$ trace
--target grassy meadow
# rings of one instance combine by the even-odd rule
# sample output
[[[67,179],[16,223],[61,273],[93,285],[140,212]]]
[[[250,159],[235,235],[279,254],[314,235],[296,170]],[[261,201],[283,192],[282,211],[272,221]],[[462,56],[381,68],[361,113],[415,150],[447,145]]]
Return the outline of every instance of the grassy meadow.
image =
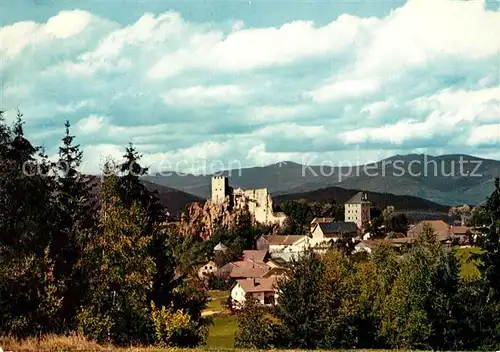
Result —
[[[8,351],[17,352],[103,352],[107,351],[114,352],[165,352],[169,351],[176,352],[203,352],[207,351],[218,352],[239,352],[250,351],[255,352],[260,350],[240,349],[236,349],[229,347],[201,347],[192,349],[174,348],[165,348],[149,347],[143,348],[137,347],[121,348],[117,348],[110,346],[100,346],[81,337],[75,336],[49,336],[38,341],[35,339],[31,339],[18,342],[12,339],[0,338],[0,346],[6,352]],[[276,352],[281,352],[292,351],[297,352],[302,350],[272,350]],[[356,352],[367,352],[375,350],[356,350]],[[385,350],[376,350],[380,352],[384,352]],[[391,350],[386,350],[388,352]]]

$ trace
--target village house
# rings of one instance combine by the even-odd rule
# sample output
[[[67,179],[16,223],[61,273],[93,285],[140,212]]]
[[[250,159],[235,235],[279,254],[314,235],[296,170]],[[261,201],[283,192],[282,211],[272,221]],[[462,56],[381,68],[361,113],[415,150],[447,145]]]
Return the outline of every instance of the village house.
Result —
[[[223,253],[227,252],[228,248],[223,244],[219,242],[214,248],[214,253]]]
[[[298,252],[303,251],[309,247],[309,239],[307,236],[293,235],[281,236],[283,235],[266,235],[258,238],[256,242],[256,248],[260,250],[265,250],[270,253],[279,252]]]
[[[250,260],[245,260],[228,263],[217,270],[215,275],[219,277],[227,277],[235,279],[258,278],[262,277],[266,273],[272,268],[263,262],[259,262],[249,259]]]
[[[301,251],[299,252],[276,252],[270,253],[270,261],[279,265],[280,266],[284,266],[285,264],[297,259],[305,252]]]
[[[335,222],[335,218],[323,217],[321,218],[315,218],[311,221],[310,226],[310,232],[312,233],[316,225],[320,223],[328,223]]]
[[[237,280],[230,290],[231,303],[235,309],[240,309],[244,304],[248,295],[250,295],[257,299],[260,304],[268,306],[275,305],[278,297],[276,286],[278,276],[271,276],[264,278],[250,278]]]
[[[256,278],[260,278],[270,270],[272,266],[265,264],[269,256],[268,252],[264,250],[245,250],[243,253],[242,260],[229,263],[223,266],[217,270],[215,275],[219,277],[227,277],[235,279]]]
[[[358,237],[360,234],[360,230],[357,225],[353,222],[321,222],[314,225],[312,232],[312,236],[310,239],[310,243],[311,247],[315,247],[322,246],[327,244],[331,241],[336,241],[343,236],[348,236],[354,238]]]
[[[423,231],[425,224],[429,225],[433,230],[436,235],[438,241],[445,245],[450,245],[454,240],[461,242],[465,241],[470,234],[470,228],[463,226],[452,226],[447,224],[441,220],[426,220],[418,223],[409,230],[406,236],[410,238],[415,238]]]
[[[242,256],[244,261],[245,260],[252,260],[258,262],[265,262],[266,260],[269,256],[269,254],[267,250],[244,250]]]

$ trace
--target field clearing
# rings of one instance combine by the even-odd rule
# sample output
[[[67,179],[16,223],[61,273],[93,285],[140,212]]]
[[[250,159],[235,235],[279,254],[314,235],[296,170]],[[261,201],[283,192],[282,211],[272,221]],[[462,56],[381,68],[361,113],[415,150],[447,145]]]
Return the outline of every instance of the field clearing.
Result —
[[[234,348],[234,336],[237,329],[237,320],[236,316],[234,316],[223,314],[213,316],[213,324],[209,330],[209,335],[206,342],[206,347],[213,349],[222,348],[229,349]]]
[[[225,304],[226,301],[229,296],[229,292],[225,291],[215,290],[211,290],[209,291],[208,292],[209,300],[206,307],[206,311],[222,311],[226,309]]]

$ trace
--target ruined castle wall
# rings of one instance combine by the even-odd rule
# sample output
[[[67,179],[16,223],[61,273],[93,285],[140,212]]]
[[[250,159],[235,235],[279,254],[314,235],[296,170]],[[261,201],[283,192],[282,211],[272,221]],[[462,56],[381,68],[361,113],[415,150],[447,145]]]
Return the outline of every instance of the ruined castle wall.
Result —
[[[211,202],[214,204],[226,204],[230,208],[237,210],[241,210],[247,207],[256,222],[266,224],[278,224],[283,225],[286,216],[282,213],[275,214],[273,211],[273,204],[267,188],[244,190],[240,188],[234,189],[229,186],[228,179],[227,177],[218,177],[214,176],[212,179],[212,197]]]
[[[261,189],[242,190],[240,189],[234,192],[234,196],[240,199],[241,206],[247,205],[250,213],[254,216],[256,222],[267,224],[278,224],[282,225],[287,216],[281,213],[275,214],[273,211],[272,199],[265,187]]]

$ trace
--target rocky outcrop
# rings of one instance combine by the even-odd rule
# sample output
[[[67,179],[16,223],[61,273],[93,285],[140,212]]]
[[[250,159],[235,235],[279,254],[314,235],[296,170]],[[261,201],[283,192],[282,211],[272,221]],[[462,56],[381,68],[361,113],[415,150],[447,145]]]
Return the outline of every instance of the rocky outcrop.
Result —
[[[200,236],[204,239],[210,238],[218,227],[231,228],[238,224],[243,216],[249,216],[248,209],[244,208],[233,209],[229,197],[225,202],[218,204],[208,200],[203,204],[197,203],[193,203],[188,206],[186,212],[182,214],[179,226],[179,230],[182,235],[189,236]]]

